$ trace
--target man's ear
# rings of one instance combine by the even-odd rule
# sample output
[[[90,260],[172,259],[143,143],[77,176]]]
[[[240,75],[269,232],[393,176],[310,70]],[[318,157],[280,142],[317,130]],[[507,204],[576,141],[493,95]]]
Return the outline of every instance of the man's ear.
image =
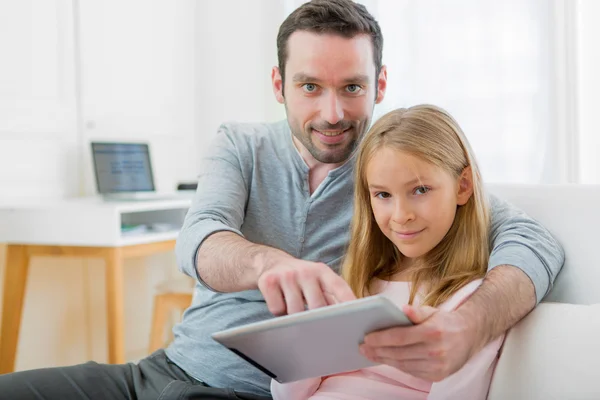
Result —
[[[273,91],[276,99],[279,103],[284,104],[283,85],[283,81],[278,67],[273,67],[271,75]]]
[[[468,167],[464,168],[459,178],[458,183],[457,204],[461,206],[467,203],[473,193],[473,175],[471,166],[466,166]]]
[[[381,68],[379,75],[377,78],[377,94],[375,103],[378,104],[384,99],[387,86],[387,68],[384,64]]]

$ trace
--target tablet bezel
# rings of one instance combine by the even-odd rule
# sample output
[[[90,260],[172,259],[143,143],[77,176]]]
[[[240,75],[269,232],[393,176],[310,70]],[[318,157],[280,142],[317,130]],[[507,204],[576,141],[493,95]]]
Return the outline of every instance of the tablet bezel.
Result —
[[[258,322],[217,332],[212,335],[212,338],[278,382],[284,383],[312,377],[344,372],[377,365],[360,355],[359,346],[365,335],[371,332],[396,326],[408,326],[412,324],[403,311],[384,296],[376,295],[351,301]],[[309,339],[320,333],[319,340]],[[347,348],[341,348],[345,342]]]

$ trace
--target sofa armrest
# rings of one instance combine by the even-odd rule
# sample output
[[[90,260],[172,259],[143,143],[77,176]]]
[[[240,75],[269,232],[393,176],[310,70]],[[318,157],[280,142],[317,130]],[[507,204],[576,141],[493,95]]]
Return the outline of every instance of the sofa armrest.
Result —
[[[541,303],[527,316],[508,332],[501,354],[492,379],[488,400],[510,400],[589,399],[600,399],[600,305],[579,305],[555,303]]]

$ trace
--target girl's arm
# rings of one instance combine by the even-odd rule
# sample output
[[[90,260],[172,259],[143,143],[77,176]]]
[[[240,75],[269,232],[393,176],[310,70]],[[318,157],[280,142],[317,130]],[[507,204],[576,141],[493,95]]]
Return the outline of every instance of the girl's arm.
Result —
[[[310,378],[308,379],[282,384],[274,380],[271,381],[271,394],[274,400],[305,400],[315,393],[321,383],[321,378]]]

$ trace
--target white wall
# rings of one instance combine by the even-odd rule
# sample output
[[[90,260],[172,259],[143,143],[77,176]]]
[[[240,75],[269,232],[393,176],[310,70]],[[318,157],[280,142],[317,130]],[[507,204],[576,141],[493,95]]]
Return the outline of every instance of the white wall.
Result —
[[[57,197],[77,194],[78,177],[77,150],[78,139],[77,126],[74,56],[73,11],[70,1],[60,0],[36,1],[0,1],[0,53],[2,57],[0,64],[0,200],[21,196]],[[35,4],[37,12],[31,11]]]
[[[585,183],[600,183],[600,158],[598,154],[600,150],[600,120],[598,116],[600,101],[599,97],[600,89],[600,47],[597,40],[600,36],[600,2],[593,0],[578,0],[576,4],[577,16],[577,64],[578,82],[576,104],[578,111],[578,129],[579,135],[578,140],[579,144],[578,148],[580,159],[580,182]]]
[[[197,134],[201,153],[222,122],[227,121],[253,122],[264,121],[276,121],[285,117],[284,107],[276,102],[272,91],[270,78],[271,68],[277,65],[276,38],[279,25],[285,17],[285,2],[268,0],[241,1],[237,0],[221,0],[197,2],[197,32],[198,50],[196,54],[198,107],[197,112]]]

